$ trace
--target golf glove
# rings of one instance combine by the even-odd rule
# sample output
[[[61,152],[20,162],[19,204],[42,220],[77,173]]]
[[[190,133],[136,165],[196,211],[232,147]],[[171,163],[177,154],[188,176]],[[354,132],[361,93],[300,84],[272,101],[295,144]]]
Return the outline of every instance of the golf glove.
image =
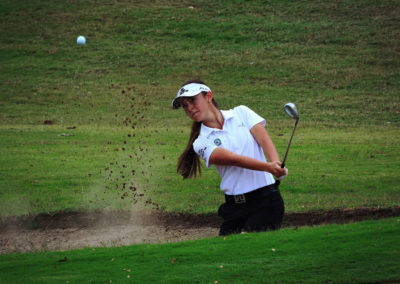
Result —
[[[277,178],[280,182],[281,181],[288,175],[288,170],[289,169],[285,168],[286,172],[286,174]]]

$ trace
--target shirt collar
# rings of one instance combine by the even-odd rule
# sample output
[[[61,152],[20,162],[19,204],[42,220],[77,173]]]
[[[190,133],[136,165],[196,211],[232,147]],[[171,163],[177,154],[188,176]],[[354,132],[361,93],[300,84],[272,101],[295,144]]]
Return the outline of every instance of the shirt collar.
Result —
[[[220,129],[214,128],[210,128],[202,124],[201,126],[201,130],[200,132],[201,134],[206,136],[207,138],[212,132],[217,131],[223,131]],[[230,118],[234,117],[234,114],[232,110],[221,110],[221,113],[224,119],[224,127],[226,123]]]

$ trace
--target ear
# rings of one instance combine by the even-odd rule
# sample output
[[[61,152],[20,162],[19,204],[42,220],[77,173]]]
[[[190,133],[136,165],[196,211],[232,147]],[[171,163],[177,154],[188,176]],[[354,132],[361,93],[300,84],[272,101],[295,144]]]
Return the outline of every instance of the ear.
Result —
[[[213,93],[210,91],[208,91],[207,94],[207,101],[211,103],[213,98]]]

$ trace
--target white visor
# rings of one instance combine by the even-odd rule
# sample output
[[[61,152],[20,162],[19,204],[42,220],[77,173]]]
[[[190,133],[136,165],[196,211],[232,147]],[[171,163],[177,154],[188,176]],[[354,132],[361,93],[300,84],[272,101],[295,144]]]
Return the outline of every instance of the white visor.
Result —
[[[210,92],[211,90],[209,87],[203,84],[195,83],[189,83],[191,84],[184,85],[178,92],[176,96],[173,100],[172,103],[172,109],[176,109],[180,107],[180,105],[177,101],[178,98],[183,97],[192,97],[197,95],[201,93],[202,92]]]

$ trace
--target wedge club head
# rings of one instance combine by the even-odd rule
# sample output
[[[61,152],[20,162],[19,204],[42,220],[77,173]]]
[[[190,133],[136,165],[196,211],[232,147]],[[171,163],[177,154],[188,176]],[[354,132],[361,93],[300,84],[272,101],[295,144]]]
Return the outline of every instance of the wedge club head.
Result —
[[[298,120],[299,118],[298,112],[296,107],[294,103],[287,103],[284,107],[284,111],[291,117],[294,119]]]

